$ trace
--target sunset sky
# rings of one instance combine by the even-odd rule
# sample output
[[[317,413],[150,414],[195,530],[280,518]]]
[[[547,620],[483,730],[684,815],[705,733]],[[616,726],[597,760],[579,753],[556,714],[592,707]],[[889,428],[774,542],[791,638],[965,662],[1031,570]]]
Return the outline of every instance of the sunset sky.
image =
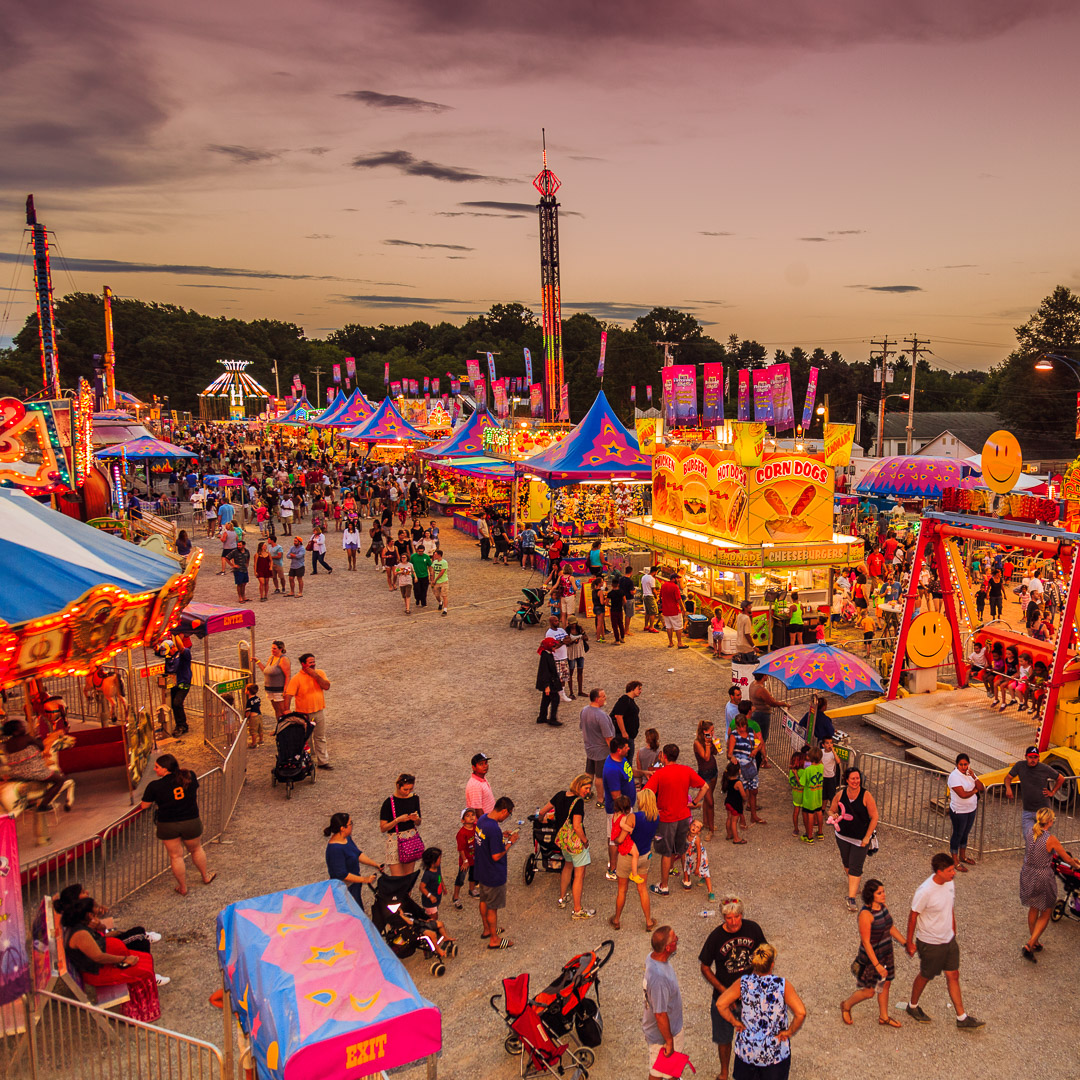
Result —
[[[1080,288],[1074,67],[1080,36],[1080,5],[1055,0],[738,0],[509,3],[492,0],[304,0],[300,2],[113,0],[8,6],[0,46],[0,145],[0,344],[20,328],[34,300],[22,210],[28,191],[59,244],[52,274],[57,295],[78,289],[180,304],[209,314],[294,320],[316,337],[349,322],[460,321],[498,301],[540,306],[534,178],[540,167],[540,131],[546,127],[550,165],[560,178],[563,309],[625,322],[660,304],[692,311],[715,337],[755,338],[768,346],[836,347],[851,360],[866,357],[869,337],[919,335],[933,341],[934,361],[948,368],[987,367],[1009,352],[1013,330],[1058,283]]]

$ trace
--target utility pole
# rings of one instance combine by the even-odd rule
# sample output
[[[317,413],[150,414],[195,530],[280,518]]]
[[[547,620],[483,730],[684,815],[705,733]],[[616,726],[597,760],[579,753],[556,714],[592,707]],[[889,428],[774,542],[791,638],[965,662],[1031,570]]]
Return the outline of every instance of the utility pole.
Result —
[[[280,388],[278,368],[278,363],[277,359],[272,360],[275,378],[275,397],[280,399]]]
[[[325,373],[321,367],[317,367],[311,370],[316,377],[316,407],[319,407],[321,388],[321,375]]]
[[[914,333],[910,338],[904,339],[904,343],[910,346],[911,364],[911,371],[909,391],[909,403],[907,429],[906,454],[910,456],[913,452],[913,422],[915,403],[915,383],[918,359],[921,353],[928,353],[932,351],[924,346],[930,345],[929,341],[921,341]]]
[[[854,442],[861,445],[861,432],[863,400],[863,396],[861,393],[857,395],[857,408],[855,426]]]
[[[890,341],[886,335],[881,342],[871,340],[870,345],[880,347],[881,373],[879,410],[877,436],[877,451],[876,455],[879,459],[883,456],[884,440],[884,427],[886,396],[886,378],[888,370],[888,356],[895,354],[895,350],[888,347],[892,345],[896,345],[897,341]],[[871,359],[875,359],[875,355],[871,351]]]
[[[664,349],[664,367],[672,366],[674,358],[671,353],[671,349],[676,347],[682,343],[676,342],[656,341],[653,344]]]

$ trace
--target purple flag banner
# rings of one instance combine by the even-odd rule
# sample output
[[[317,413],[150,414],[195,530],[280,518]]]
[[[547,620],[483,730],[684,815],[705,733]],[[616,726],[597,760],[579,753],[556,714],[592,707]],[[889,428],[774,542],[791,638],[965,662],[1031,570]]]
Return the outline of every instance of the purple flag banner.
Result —
[[[773,422],[772,366],[762,369],[757,369],[752,372],[754,407],[754,420],[769,423]]]
[[[602,331],[600,341],[600,353],[597,373],[597,377],[602,380],[604,372],[607,338],[607,331]]]
[[[333,401],[336,394],[336,388],[332,386],[328,386],[326,389],[327,405],[329,406]]]
[[[791,380],[789,362],[772,365],[772,383],[773,423],[776,431],[794,429],[795,421]]]
[[[731,368],[729,367],[725,369],[724,380],[724,395],[725,401],[730,395],[730,376]]]
[[[478,359],[470,359],[466,361],[467,369],[467,375],[470,382],[473,382],[480,377],[480,363]]]
[[[531,355],[529,348],[524,348],[525,369],[526,373],[525,377],[528,384],[532,384],[533,379]]]
[[[722,363],[705,363],[703,367],[703,421],[707,424],[715,424],[724,421],[723,376],[724,372]]]
[[[751,381],[751,372],[747,369],[739,370],[738,381],[738,405],[737,409],[739,421],[750,421]]]
[[[431,379],[431,390],[434,396],[439,397],[440,395],[440,378],[436,377]]]
[[[676,426],[693,427],[698,424],[697,390],[697,374],[696,365],[672,365],[668,370],[674,372],[675,418]]]
[[[389,383],[391,396],[395,398],[401,396],[401,383],[396,380]]]
[[[27,938],[22,901],[19,852],[15,818],[5,815],[0,817],[0,908],[0,923],[4,927],[2,936],[4,943],[3,962],[0,966],[0,1005],[7,1005],[31,990],[29,959],[25,943]]]
[[[543,416],[543,389],[541,383],[535,383],[530,385],[530,412],[533,417],[539,417]]]
[[[388,385],[390,381],[390,365],[388,361],[384,363],[384,385]]]
[[[569,406],[569,395],[568,384],[564,382],[561,388],[559,420],[563,422],[569,422],[570,417]]]
[[[430,391],[431,386],[431,382],[430,377],[424,377],[423,382],[424,388],[424,392],[427,393]]]
[[[805,402],[802,417],[802,428],[804,433],[808,431],[812,422],[813,411],[816,397],[816,392],[819,369],[816,367],[811,367],[809,373],[809,377]]]
[[[332,365],[333,381],[336,384],[340,384],[342,376],[341,373],[341,366],[339,362]]]
[[[653,397],[653,390],[652,385],[648,384],[646,386],[646,391],[647,403],[651,408]]]
[[[349,379],[354,379],[356,372],[356,362],[354,357],[346,357],[346,374]]]
[[[489,352],[486,353],[488,368],[488,372],[491,385],[494,387],[496,380],[496,368],[493,353]]]
[[[674,428],[676,423],[676,410],[674,372],[674,366],[667,366],[661,371],[662,383],[662,406],[665,428],[669,430]]]
[[[632,384],[630,390],[630,399],[633,404],[636,400],[636,385]]]
[[[486,383],[483,376],[478,376],[474,381],[473,392],[478,407],[484,407],[486,404]]]
[[[460,394],[461,390],[461,383],[459,379],[455,377],[451,377],[450,382],[451,394],[456,395]]]

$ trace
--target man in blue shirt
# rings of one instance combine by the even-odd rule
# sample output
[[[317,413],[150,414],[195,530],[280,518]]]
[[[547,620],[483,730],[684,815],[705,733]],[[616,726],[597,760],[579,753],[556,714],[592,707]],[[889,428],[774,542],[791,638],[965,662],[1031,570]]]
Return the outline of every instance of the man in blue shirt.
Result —
[[[534,569],[534,560],[537,535],[531,525],[527,525],[521,534],[521,563],[524,568]]]
[[[636,802],[636,790],[631,763],[627,759],[629,748],[629,740],[620,735],[611,737],[609,746],[610,754],[604,761],[603,772],[603,795],[607,820],[607,844],[609,857],[606,875],[608,880],[618,880],[615,872],[618,856],[617,846],[611,841],[615,809],[612,800],[613,796],[619,794],[626,796],[632,808]]]
[[[474,874],[479,887],[479,904],[483,930],[481,937],[489,939],[488,949],[505,949],[513,946],[514,942],[508,939],[501,939],[498,924],[498,911],[505,907],[507,874],[506,856],[519,835],[517,829],[504,836],[499,826],[513,810],[514,802],[505,796],[496,800],[494,810],[478,819],[474,841],[475,855]]]
[[[220,506],[218,512],[219,521],[222,527],[234,520],[235,514],[235,509],[225,496]]]

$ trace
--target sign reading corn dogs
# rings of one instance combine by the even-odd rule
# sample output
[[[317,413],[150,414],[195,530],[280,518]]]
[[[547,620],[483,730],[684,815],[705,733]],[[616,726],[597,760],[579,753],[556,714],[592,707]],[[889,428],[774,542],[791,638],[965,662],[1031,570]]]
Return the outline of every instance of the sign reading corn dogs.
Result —
[[[713,446],[692,447],[677,445],[659,448],[653,459],[653,519],[743,544],[819,543],[832,540],[832,504],[835,474],[819,458],[798,454],[773,453],[762,455],[757,465],[744,465],[736,452]]]

